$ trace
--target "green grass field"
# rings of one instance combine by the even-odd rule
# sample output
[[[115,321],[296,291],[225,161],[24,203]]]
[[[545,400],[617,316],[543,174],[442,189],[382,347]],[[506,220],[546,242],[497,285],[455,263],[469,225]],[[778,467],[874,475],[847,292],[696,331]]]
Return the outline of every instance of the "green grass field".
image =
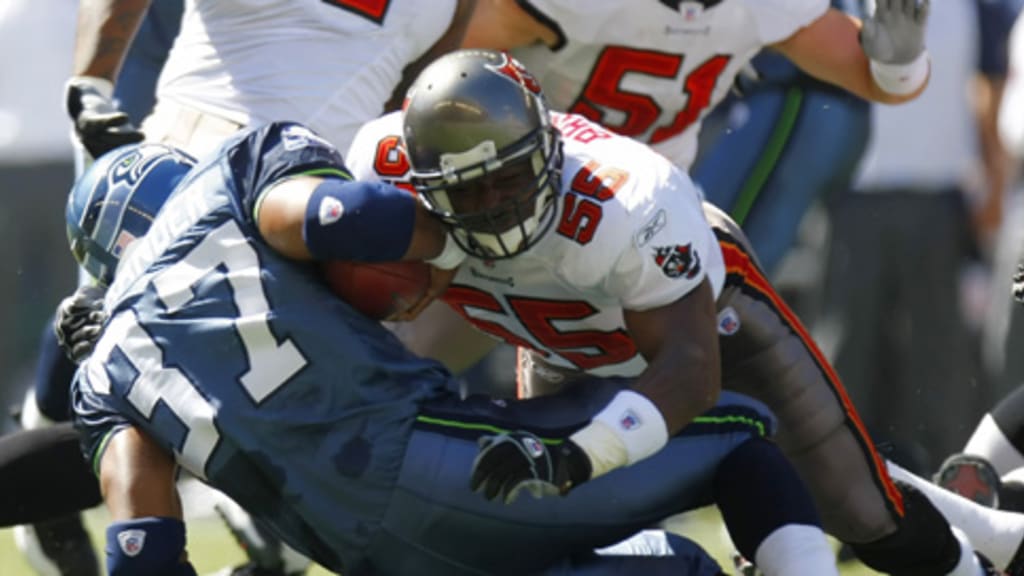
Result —
[[[242,551],[234,543],[230,535],[219,520],[211,517],[189,521],[188,547],[191,558],[200,575],[208,574],[224,567],[242,562],[244,558]],[[699,541],[728,569],[728,549],[720,534],[719,522],[714,511],[707,509],[689,515],[673,526]],[[34,576],[15,547],[12,530],[0,530],[0,576]],[[107,519],[102,510],[87,512],[86,521],[92,535],[94,544],[102,548],[103,532]],[[876,573],[858,564],[850,563],[842,566],[842,576],[868,576]],[[310,571],[309,576],[327,576],[329,572],[319,568]]]

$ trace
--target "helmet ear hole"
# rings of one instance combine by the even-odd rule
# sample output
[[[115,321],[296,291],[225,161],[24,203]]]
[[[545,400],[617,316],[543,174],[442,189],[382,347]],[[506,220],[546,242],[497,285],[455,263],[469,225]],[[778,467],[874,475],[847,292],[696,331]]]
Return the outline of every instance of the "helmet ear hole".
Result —
[[[478,50],[463,50],[444,55],[425,69],[409,90],[403,115],[404,145],[410,161],[412,182],[430,210],[452,227],[453,235],[468,254],[487,259],[509,258],[531,247],[549,228],[554,216],[554,201],[560,186],[560,141],[558,132],[551,125],[548,110],[536,79],[507,53]],[[465,194],[481,194],[492,187],[495,200],[486,202],[466,198]],[[522,185],[515,181],[515,167],[525,167]],[[521,185],[520,192],[501,189]]]
[[[111,284],[118,261],[132,242],[146,233],[156,215],[176,186],[195,164],[194,159],[178,150],[162,145],[145,143],[125,146],[111,151],[97,159],[74,185],[69,195],[65,213],[68,238],[72,253],[81,266],[97,281],[105,285]]]

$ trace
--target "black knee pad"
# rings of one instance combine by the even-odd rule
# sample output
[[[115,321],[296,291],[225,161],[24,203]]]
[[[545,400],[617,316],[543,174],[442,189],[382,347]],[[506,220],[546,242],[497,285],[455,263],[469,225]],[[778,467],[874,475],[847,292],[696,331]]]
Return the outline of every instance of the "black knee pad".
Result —
[[[860,560],[874,570],[896,576],[934,576],[947,574],[959,563],[961,547],[945,518],[923,494],[910,485],[897,481],[896,483],[902,494],[905,512],[896,532],[876,541],[864,544],[855,544],[851,546]]]

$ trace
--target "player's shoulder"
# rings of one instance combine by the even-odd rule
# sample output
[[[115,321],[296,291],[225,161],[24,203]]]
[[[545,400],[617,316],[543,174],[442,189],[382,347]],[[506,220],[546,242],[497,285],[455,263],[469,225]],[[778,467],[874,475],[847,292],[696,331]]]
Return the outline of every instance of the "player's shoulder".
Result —
[[[223,145],[217,157],[219,162],[223,163],[237,194],[245,204],[252,202],[271,184],[289,176],[316,171],[323,174],[333,170],[341,174],[344,170],[344,163],[340,152],[331,144],[307,126],[293,122],[271,122],[241,132]]]
[[[562,134],[564,158],[563,165],[563,195],[572,195],[572,200],[563,202],[565,212],[561,216],[560,232],[572,239],[596,246],[598,252],[613,253],[635,243],[637,238],[646,234],[667,215],[677,218],[699,217],[699,192],[689,176],[661,155],[642,143],[612,133],[579,115],[552,114],[552,121]]]
[[[674,168],[666,158],[641,142],[614,133],[582,116],[573,114],[552,113],[552,123],[561,134],[564,154],[563,173],[564,188],[572,192],[603,200],[615,199],[615,204],[626,210],[634,210],[641,204],[653,198],[658,190],[678,177],[688,180],[684,173]]]

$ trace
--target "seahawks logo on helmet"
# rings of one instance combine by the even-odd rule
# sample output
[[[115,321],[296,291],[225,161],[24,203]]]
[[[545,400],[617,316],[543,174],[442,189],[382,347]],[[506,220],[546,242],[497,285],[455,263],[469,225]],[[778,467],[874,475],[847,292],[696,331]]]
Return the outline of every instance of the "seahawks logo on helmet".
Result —
[[[67,234],[72,253],[83,268],[101,284],[110,285],[118,260],[130,243],[145,234],[157,213],[178,183],[195,164],[194,159],[175,149],[160,144],[132,144],[116,149],[100,157],[75,184],[70,193],[66,210]]]

